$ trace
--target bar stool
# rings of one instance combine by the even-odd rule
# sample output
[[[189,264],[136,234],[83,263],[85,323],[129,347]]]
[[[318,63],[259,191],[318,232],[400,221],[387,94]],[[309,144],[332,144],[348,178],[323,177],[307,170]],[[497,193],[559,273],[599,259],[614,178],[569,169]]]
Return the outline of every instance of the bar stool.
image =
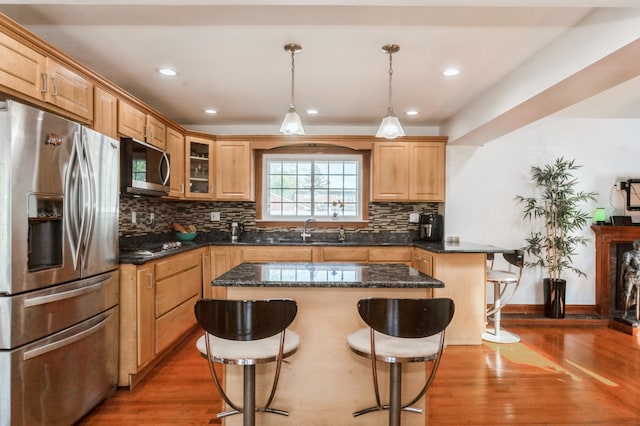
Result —
[[[454,315],[454,302],[449,298],[426,299],[407,299],[365,298],[358,302],[358,311],[361,317],[369,327],[356,331],[346,338],[351,350],[358,355],[371,359],[371,363],[376,402],[376,406],[353,412],[354,417],[381,410],[389,410],[389,425],[399,426],[401,421],[401,411],[421,413],[422,409],[412,406],[424,396],[435,376],[444,347],[445,330]],[[409,362],[424,362],[431,366],[426,383],[418,395],[408,403],[403,404],[401,398],[401,388],[402,364]],[[377,361],[390,363],[389,404],[385,406],[381,403],[378,384]]]
[[[487,318],[491,317],[494,326],[493,329],[488,328],[482,335],[482,339],[488,341],[496,343],[515,343],[520,341],[519,336],[515,334],[501,329],[500,325],[501,321],[501,310],[503,306],[507,304],[518,288],[522,274],[524,263],[524,256],[522,251],[517,250],[513,253],[503,253],[503,257],[510,265],[508,270],[504,270],[494,269],[494,265],[495,257],[494,253],[488,253],[487,258],[490,263],[490,268],[487,272],[487,284],[493,285],[493,292],[494,296],[493,303],[487,310]],[[511,270],[512,265],[517,268],[517,273]]]
[[[244,426],[255,425],[255,412],[265,412],[288,416],[288,411],[277,409],[270,407],[275,394],[280,374],[282,360],[296,352],[300,343],[300,338],[295,332],[286,330],[297,314],[297,303],[290,299],[244,300],[201,299],[195,305],[195,315],[200,326],[205,330],[205,334],[197,340],[196,345],[201,354],[208,359],[210,370],[215,384],[222,398],[232,410],[216,414],[219,418],[242,413]],[[214,367],[214,363],[243,365],[243,407],[234,404],[223,390]],[[255,396],[255,382],[256,364],[273,362],[277,362],[272,388],[266,404],[262,407],[256,407]]]

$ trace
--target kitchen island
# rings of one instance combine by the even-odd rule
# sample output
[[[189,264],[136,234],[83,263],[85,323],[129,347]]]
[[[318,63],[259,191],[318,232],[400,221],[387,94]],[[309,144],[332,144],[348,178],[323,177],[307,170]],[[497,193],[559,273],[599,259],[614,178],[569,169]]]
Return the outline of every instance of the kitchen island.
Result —
[[[388,419],[388,412],[377,412],[354,418],[352,412],[375,404],[370,361],[351,352],[346,343],[346,336],[365,325],[358,315],[356,305],[358,300],[364,297],[405,297],[410,298],[431,297],[434,289],[443,288],[446,284],[403,264],[299,263],[243,263],[213,280],[214,294],[232,299],[292,298],[298,303],[298,314],[291,326],[301,337],[300,349],[284,365],[273,407],[291,411],[289,417],[267,414],[259,414],[260,425],[385,425]],[[407,395],[418,391],[425,383],[425,364],[417,363],[403,370],[403,388]],[[234,400],[241,401],[242,387],[242,370],[236,366],[225,366],[225,382],[227,390]],[[263,404],[273,377],[273,364],[257,366],[257,405]],[[423,414],[403,413],[403,425],[424,425],[427,417]],[[379,364],[380,385],[384,396],[388,387],[388,367]],[[226,425],[237,425],[243,423],[239,415],[224,419]],[[416,405],[424,409],[425,399]]]

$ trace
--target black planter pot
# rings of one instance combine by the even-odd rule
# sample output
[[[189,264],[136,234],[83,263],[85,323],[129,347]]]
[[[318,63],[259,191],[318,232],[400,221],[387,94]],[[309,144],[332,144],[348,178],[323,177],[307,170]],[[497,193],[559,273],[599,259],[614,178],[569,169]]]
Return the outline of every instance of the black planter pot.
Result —
[[[562,279],[558,279],[544,278],[543,280],[544,298],[544,316],[551,318],[565,318],[565,304],[566,280]]]

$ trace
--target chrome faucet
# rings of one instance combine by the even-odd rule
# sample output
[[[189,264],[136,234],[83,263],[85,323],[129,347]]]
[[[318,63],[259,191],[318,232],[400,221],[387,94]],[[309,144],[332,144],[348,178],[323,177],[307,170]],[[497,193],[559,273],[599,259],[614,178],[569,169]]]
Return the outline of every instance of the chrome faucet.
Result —
[[[309,237],[311,237],[311,234],[307,232],[307,226],[309,222],[315,222],[315,218],[314,217],[310,217],[304,221],[303,230],[301,235],[303,242]]]

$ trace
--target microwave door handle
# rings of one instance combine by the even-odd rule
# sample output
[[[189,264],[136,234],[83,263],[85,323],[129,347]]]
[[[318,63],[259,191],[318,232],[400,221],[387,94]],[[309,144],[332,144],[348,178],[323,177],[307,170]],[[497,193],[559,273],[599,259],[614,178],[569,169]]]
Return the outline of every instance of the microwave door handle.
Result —
[[[161,179],[163,185],[167,185],[170,175],[170,165],[169,158],[166,152],[163,152],[162,158],[159,165],[159,175]],[[163,169],[165,164],[166,166],[166,175],[167,176],[163,177]]]

